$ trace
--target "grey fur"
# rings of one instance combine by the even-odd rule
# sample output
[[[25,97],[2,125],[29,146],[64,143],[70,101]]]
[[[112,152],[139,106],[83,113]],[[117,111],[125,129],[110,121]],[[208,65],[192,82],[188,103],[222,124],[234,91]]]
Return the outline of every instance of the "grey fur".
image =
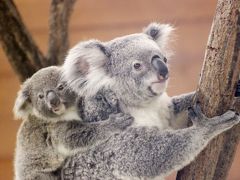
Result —
[[[77,98],[76,94],[64,83],[61,80],[60,74],[61,72],[59,67],[49,67],[40,70],[36,73],[23,84],[16,101],[14,109],[15,113],[24,120],[18,132],[17,139],[17,143],[15,161],[15,177],[17,180],[46,179],[60,179],[59,170],[65,159],[70,156],[78,152],[80,154],[92,146],[105,140],[110,137],[115,133],[122,131],[132,123],[133,118],[128,115],[121,113],[113,114],[107,117],[105,121],[93,123],[86,123],[87,119],[83,122],[77,115],[77,111],[75,106],[75,102]],[[100,105],[104,104],[100,100],[94,103],[103,110],[105,107]],[[106,98],[106,102],[114,102],[113,97],[109,94],[110,98]],[[109,91],[102,91],[101,93],[108,95]],[[88,105],[86,111],[90,111],[89,107]],[[111,107],[110,104],[107,108]]]
[[[70,50],[63,67],[63,77],[74,91],[80,95],[91,97],[103,88],[112,90],[116,95],[117,99],[119,99],[121,109],[125,112],[129,113],[134,117],[136,122],[140,121],[136,115],[136,110],[148,112],[145,107],[155,108],[155,119],[165,119],[160,129],[173,128],[179,128],[186,127],[187,122],[186,114],[180,112],[182,112],[192,105],[192,98],[193,94],[179,97],[177,99],[173,97],[172,99],[166,95],[166,90],[168,82],[167,75],[162,83],[160,83],[159,74],[155,67],[151,64],[154,57],[158,57],[158,58],[162,65],[167,66],[166,57],[168,57],[167,51],[165,51],[171,30],[172,30],[171,26],[153,23],[146,28],[143,33],[134,34],[121,37],[112,40],[108,42],[101,42],[96,40],[92,40],[80,43]],[[140,63],[142,68],[139,70],[134,69],[134,63]],[[165,108],[163,116],[161,112],[157,112],[156,105],[163,109]]]
[[[81,155],[77,154],[67,161],[62,172],[63,179],[102,179],[106,180],[115,179],[150,179],[158,177],[160,180],[172,172],[181,168],[191,162],[196,156],[207,144],[212,138],[236,124],[240,121],[239,117],[234,112],[230,111],[221,116],[215,117],[211,119],[206,118],[201,112],[198,106],[193,112],[192,108],[189,112],[189,116],[193,122],[193,126],[189,128],[177,130],[170,130],[160,131],[156,128],[147,128],[143,127],[133,128],[129,128],[125,131],[112,137],[105,142],[93,148]]]
[[[100,121],[108,119],[111,114],[115,114],[120,112],[119,102],[115,94],[110,90],[107,90],[103,89],[98,92],[97,93],[95,96],[86,98],[87,97],[83,97],[79,99],[77,104],[80,117],[86,122],[93,122]]]
[[[92,97],[102,88],[109,89],[114,92],[119,100],[121,109],[126,113],[130,113],[134,118],[134,123],[131,128],[112,137],[105,142],[97,146],[93,147],[83,154],[77,154],[64,166],[63,177],[67,179],[147,179],[159,176],[162,178],[174,170],[178,170],[191,162],[194,158],[206,145],[214,136],[230,128],[239,122],[239,117],[233,112],[228,112],[220,117],[216,117],[210,120],[203,116],[198,108],[195,112],[191,111],[189,115],[194,124],[192,127],[183,129],[187,124],[187,116],[186,109],[191,106],[194,93],[182,96],[170,98],[165,92],[167,87],[168,75],[166,75],[164,80],[156,69],[160,70],[162,68],[153,68],[152,61],[155,56],[162,63],[155,63],[154,66],[163,65],[167,67],[166,58],[169,58],[169,52],[167,47],[170,33],[173,28],[168,25],[152,23],[141,33],[120,37],[107,42],[101,42],[96,40],[92,40],[80,43],[70,50],[63,67],[63,77],[74,91],[80,95],[84,94],[87,97]],[[140,69],[135,67],[139,67],[139,63],[141,64]]]

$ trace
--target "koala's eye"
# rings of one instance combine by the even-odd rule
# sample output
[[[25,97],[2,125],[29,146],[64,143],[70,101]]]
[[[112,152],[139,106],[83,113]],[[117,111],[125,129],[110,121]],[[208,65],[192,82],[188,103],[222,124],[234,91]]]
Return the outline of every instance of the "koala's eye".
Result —
[[[165,56],[163,60],[166,64],[167,62],[167,58]]]
[[[161,58],[157,55],[155,55],[152,57],[152,61],[154,59],[159,59]]]
[[[39,94],[38,97],[39,99],[43,99],[44,95],[43,94]]]
[[[157,55],[155,55],[151,58],[153,59],[157,58],[161,59],[162,59],[162,58],[161,58]],[[167,63],[167,58],[165,57],[163,57],[163,59],[164,62]]]
[[[133,65],[136,70],[141,70],[142,65],[139,63],[134,63],[134,65]]]
[[[63,84],[61,84],[56,88],[60,91],[64,89],[64,88]]]

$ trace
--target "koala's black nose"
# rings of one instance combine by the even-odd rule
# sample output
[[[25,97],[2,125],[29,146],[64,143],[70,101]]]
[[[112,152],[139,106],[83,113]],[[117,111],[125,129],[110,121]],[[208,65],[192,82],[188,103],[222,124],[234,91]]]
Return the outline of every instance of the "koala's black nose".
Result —
[[[47,97],[46,95],[48,103],[52,106],[55,107],[56,107],[60,104],[60,100],[56,93],[53,91],[51,90],[47,92]]]
[[[164,59],[159,58],[161,57],[155,56],[154,56],[151,61],[151,63],[153,67],[158,73],[158,74],[164,78],[167,78],[168,76],[168,72],[169,74],[168,68],[165,62],[164,63]]]

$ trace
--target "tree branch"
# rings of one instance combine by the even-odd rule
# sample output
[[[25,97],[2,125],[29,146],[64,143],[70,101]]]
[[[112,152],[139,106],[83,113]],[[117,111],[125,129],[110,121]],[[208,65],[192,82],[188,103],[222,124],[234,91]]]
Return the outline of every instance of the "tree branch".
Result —
[[[211,117],[216,115],[220,115],[230,108],[234,98],[235,89],[237,84],[238,78],[240,71],[240,62],[238,45],[240,40],[237,33],[240,3],[239,0],[219,0],[217,5],[216,14],[213,23],[207,47],[205,57],[202,73],[196,99],[201,100],[201,103],[203,111],[206,115]],[[238,137],[235,136],[237,127],[236,127],[228,131],[229,136],[223,134],[214,139],[200,155],[196,159],[196,160],[179,172],[178,171],[177,180],[195,180],[222,179],[217,173],[214,176],[216,166],[220,166],[226,168],[225,173],[221,177],[226,177],[227,172],[231,163],[234,155],[229,153],[234,153],[236,146]],[[227,136],[229,148],[228,161],[221,159],[218,165],[217,164],[220,151],[224,146],[224,140]],[[221,152],[220,158],[224,158]],[[238,53],[236,53],[236,49],[238,49]]]
[[[48,60],[48,65],[51,65],[62,64],[63,61],[67,51],[69,47],[68,32],[68,28],[69,20],[72,10],[74,4],[76,0],[52,0],[50,11],[50,17],[49,21],[50,25],[49,34],[49,39]]]
[[[222,149],[221,149],[216,168],[213,180],[226,179],[235,155],[236,151],[240,138],[240,125],[238,125],[225,133],[224,136]],[[237,34],[234,52],[233,57],[233,59],[240,61],[240,13],[238,10],[237,30]],[[239,97],[234,100],[232,108],[233,109],[237,112],[240,113],[240,99]],[[238,93],[240,92],[236,93],[234,94],[240,94]]]
[[[8,58],[11,65],[20,79],[22,81],[31,76],[35,72],[39,69],[42,68],[45,61],[44,57],[33,40],[23,23],[19,13],[15,5],[12,0],[0,0],[0,42]]]

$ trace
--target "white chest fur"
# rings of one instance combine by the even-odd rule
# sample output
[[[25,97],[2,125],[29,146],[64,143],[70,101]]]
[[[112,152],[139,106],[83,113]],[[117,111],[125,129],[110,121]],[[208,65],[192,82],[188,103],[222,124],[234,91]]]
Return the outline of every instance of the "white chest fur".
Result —
[[[133,127],[134,126],[157,127],[160,129],[165,129],[169,128],[169,120],[170,118],[169,105],[171,102],[171,100],[169,96],[165,93],[159,97],[155,99],[155,100],[148,104],[143,107],[137,108],[131,108],[129,109],[129,113],[135,118]]]

